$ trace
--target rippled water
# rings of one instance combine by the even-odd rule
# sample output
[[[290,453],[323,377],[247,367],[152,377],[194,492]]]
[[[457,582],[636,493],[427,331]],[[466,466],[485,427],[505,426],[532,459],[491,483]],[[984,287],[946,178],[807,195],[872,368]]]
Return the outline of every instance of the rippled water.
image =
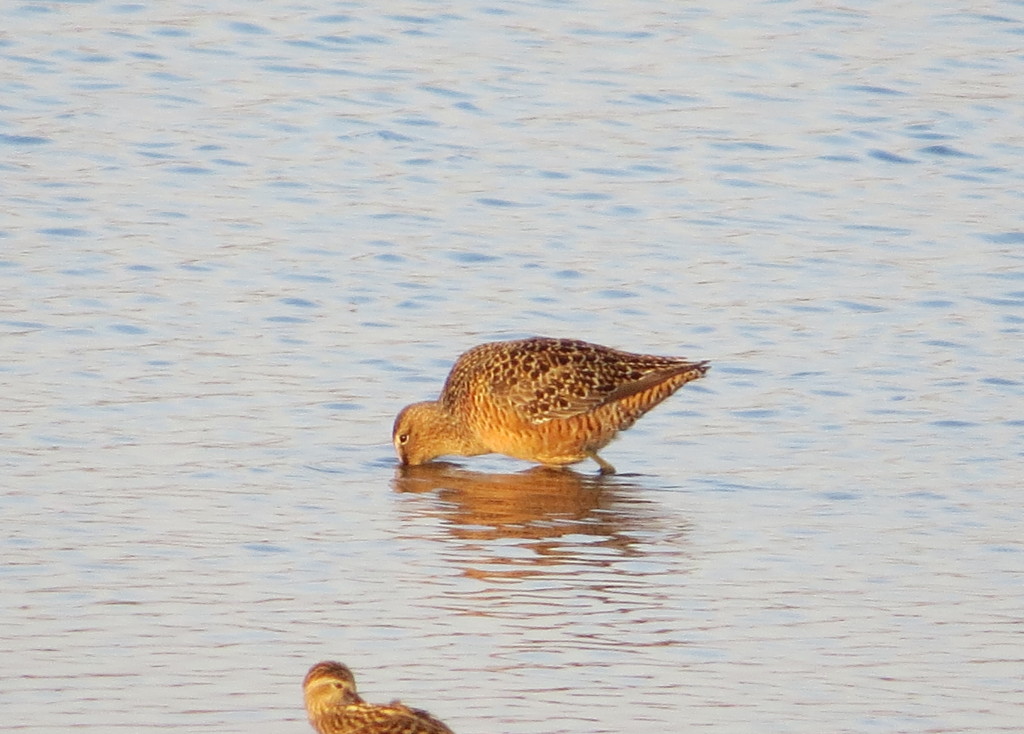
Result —
[[[1011,732],[1024,720],[1024,556],[1022,552],[1024,249],[1024,5],[992,2],[982,11],[920,3],[824,6],[799,2],[676,7],[665,3],[296,3],[20,3],[7,10],[0,40],[0,298],[1,469],[0,717],[9,731],[306,731],[299,684],[310,663],[334,657],[352,665],[366,698],[425,706],[461,734],[655,732]],[[621,475],[553,474],[496,456],[398,471],[389,442],[391,417],[405,403],[434,396],[457,353],[479,341],[539,334],[580,337],[632,350],[712,359],[713,368],[604,451]]]

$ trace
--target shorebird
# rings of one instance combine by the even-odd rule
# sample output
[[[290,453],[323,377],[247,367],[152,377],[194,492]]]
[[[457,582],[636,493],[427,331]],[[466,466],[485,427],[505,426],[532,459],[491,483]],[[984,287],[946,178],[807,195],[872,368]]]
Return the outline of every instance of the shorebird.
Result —
[[[444,455],[472,456],[494,452],[550,466],[565,466],[591,458],[598,463],[602,474],[614,474],[615,468],[596,453],[616,436],[686,383],[702,377],[709,368],[709,362],[631,353],[577,340],[536,337],[521,340],[486,343],[468,350],[456,361],[437,400],[410,404],[397,415],[393,430],[393,442],[401,464],[418,465]]]
[[[386,705],[376,705],[367,703],[358,695],[353,674],[347,666],[333,661],[324,661],[312,666],[305,677],[303,685],[305,704],[309,721],[318,734],[454,734],[447,726],[424,711],[408,707],[395,700]]]

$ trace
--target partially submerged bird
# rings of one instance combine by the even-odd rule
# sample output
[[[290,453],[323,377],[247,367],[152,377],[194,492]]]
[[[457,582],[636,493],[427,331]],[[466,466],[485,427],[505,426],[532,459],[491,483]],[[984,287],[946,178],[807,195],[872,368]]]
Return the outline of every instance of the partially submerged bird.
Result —
[[[443,455],[469,456],[498,453],[551,466],[564,466],[590,458],[597,462],[603,475],[616,472],[613,466],[596,454],[612,439],[686,383],[702,377],[710,367],[707,361],[692,362],[684,358],[635,354],[577,340],[535,337],[521,340],[487,343],[468,350],[456,361],[437,400],[410,404],[397,415],[393,430],[393,442],[402,465],[419,465]]]
[[[333,661],[324,661],[312,666],[305,677],[303,685],[305,704],[309,721],[318,734],[454,734],[447,726],[424,711],[407,707],[396,700],[386,705],[376,705],[367,703],[358,695],[353,674],[347,666]]]

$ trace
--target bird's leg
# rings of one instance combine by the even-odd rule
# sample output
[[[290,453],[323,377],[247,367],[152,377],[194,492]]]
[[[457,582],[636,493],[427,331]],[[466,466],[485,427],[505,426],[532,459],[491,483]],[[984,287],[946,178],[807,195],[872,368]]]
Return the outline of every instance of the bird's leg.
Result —
[[[599,465],[600,469],[599,473],[602,475],[611,475],[616,473],[615,467],[598,455],[595,450],[587,453],[587,455]]]

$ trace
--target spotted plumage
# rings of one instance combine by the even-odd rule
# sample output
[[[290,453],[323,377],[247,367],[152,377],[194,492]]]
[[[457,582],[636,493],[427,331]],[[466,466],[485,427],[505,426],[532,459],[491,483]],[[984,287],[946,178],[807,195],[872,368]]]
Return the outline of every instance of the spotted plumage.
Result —
[[[614,473],[614,468],[596,454],[621,431],[629,428],[636,420],[688,382],[703,376],[709,368],[707,361],[693,362],[682,358],[635,354],[577,340],[536,337],[527,339],[478,345],[462,355],[453,366],[438,400],[411,404],[398,413],[393,430],[393,441],[401,463],[417,465],[447,454],[470,456],[495,452],[547,465],[562,466],[593,458],[604,473]]]
[[[303,684],[305,704],[310,723],[319,734],[454,734],[448,727],[425,711],[408,707],[395,700],[388,705],[376,705],[367,703],[358,695],[353,674],[347,666],[333,661],[325,661],[315,665],[308,671]]]

